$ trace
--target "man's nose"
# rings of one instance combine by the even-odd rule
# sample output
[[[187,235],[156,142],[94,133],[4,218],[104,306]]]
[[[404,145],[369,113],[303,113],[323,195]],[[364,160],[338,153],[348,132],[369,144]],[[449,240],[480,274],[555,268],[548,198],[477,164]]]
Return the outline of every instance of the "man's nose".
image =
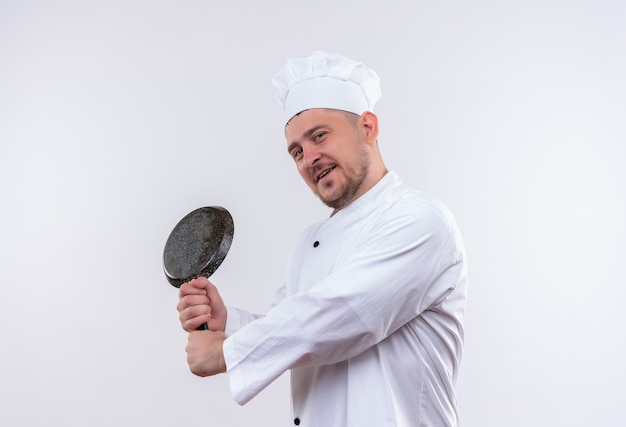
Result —
[[[305,149],[303,149],[304,164],[308,167],[312,166],[321,158],[319,150],[317,150],[315,146],[312,146]]]

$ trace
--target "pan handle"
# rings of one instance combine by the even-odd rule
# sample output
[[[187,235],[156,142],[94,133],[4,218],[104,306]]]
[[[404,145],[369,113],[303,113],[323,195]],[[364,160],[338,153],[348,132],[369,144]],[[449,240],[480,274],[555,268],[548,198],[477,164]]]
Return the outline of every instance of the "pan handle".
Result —
[[[206,323],[204,323],[202,324],[195,329],[197,330],[209,330],[208,324]]]

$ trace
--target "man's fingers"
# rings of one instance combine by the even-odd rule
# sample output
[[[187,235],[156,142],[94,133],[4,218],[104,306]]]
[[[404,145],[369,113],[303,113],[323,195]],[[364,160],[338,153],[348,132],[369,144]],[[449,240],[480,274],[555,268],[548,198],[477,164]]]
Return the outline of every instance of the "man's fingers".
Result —
[[[220,307],[224,305],[222,298],[217,289],[217,287],[210,282],[209,281],[207,287],[206,285],[207,297],[208,297],[210,301],[212,306],[216,307]]]
[[[189,331],[196,330],[198,326],[202,325],[204,323],[208,323],[210,319],[210,308],[208,311],[206,307],[199,306],[191,307],[181,312],[179,317],[181,324],[184,330]]]
[[[195,317],[202,316],[210,316],[211,312],[210,306],[206,305],[198,305],[194,306],[187,307],[187,308],[181,312],[181,317],[184,317],[184,321]]]
[[[185,330],[190,331],[194,330],[203,323],[207,323],[212,329],[224,331],[226,320],[226,309],[222,299],[216,287],[205,277],[199,277],[181,285],[179,293],[179,300],[177,307],[181,324]]]
[[[209,322],[209,317],[207,316],[198,316],[200,317],[195,317],[186,321],[180,323],[183,329],[184,330],[188,332],[192,332],[198,329],[199,326]]]
[[[179,312],[184,310],[189,307],[201,305],[209,305],[211,300],[205,295],[188,295],[180,298],[178,303],[177,308]]]
[[[211,283],[207,278],[203,276],[200,276],[193,279],[189,282],[191,286],[192,286],[198,289],[202,289],[204,290],[209,285],[211,285]]]
[[[206,291],[204,287],[198,286],[199,282],[195,281],[198,279],[193,280],[182,284],[179,289],[179,297],[181,298],[187,295],[206,295]]]

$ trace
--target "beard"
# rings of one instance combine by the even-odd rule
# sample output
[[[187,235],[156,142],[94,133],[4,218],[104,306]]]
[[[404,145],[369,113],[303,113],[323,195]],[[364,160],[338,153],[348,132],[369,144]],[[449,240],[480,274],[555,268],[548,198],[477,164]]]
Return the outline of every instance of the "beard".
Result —
[[[360,191],[368,173],[369,165],[370,164],[368,154],[364,146],[358,154],[357,164],[352,168],[344,170],[345,181],[340,184],[333,192],[325,196],[315,191],[316,196],[325,204],[336,211],[344,208],[354,201],[357,195]]]

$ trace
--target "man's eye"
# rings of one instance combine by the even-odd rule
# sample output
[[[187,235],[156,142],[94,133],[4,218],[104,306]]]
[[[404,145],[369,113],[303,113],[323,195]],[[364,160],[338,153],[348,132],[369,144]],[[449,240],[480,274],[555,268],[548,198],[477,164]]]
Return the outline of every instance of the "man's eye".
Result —
[[[294,150],[292,154],[293,157],[295,158],[299,158],[302,154],[302,148],[297,148],[299,149]]]
[[[319,141],[325,134],[325,132],[321,132],[317,134],[316,134],[314,138],[315,141]]]

